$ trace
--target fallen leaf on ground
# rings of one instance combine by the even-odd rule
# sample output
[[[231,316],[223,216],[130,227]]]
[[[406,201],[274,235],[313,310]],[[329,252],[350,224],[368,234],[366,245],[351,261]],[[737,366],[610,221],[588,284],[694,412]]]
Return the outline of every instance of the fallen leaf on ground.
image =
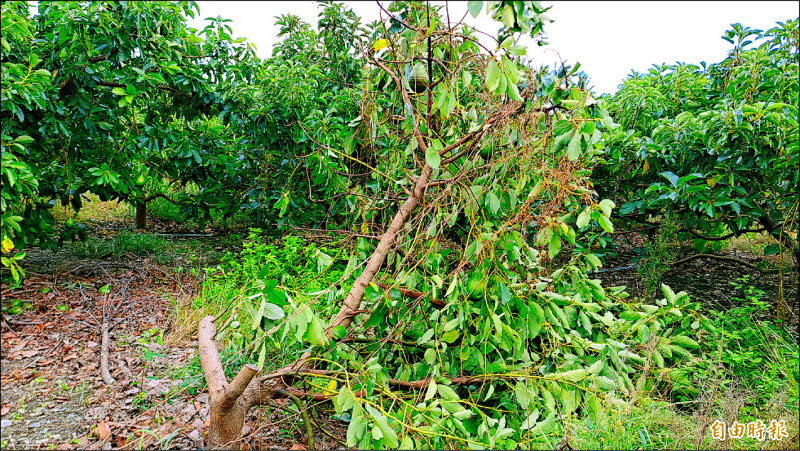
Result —
[[[66,362],[67,361],[78,357],[78,355],[77,353],[73,353],[63,358],[62,361]]]
[[[291,448],[288,449],[292,450],[306,450],[308,449],[304,446],[296,443],[297,444],[292,445]]]
[[[10,411],[10,407],[5,406],[0,409],[0,416],[4,416],[5,415]]]
[[[110,427],[104,422],[100,422],[97,427],[98,431],[99,438],[102,440],[106,440],[110,435],[111,434]]]

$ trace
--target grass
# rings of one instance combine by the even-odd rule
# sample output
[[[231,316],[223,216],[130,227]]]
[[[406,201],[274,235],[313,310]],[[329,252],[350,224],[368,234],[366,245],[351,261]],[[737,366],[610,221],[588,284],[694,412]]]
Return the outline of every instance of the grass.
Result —
[[[158,261],[171,254],[165,251],[168,247],[165,238],[146,233],[133,233],[129,231],[123,231],[113,237],[104,238],[91,236],[84,242],[75,242],[72,246],[72,252],[80,258],[99,259],[110,257],[118,259],[122,256],[130,253],[140,256],[155,256]]]
[[[135,208],[127,202],[111,201],[101,201],[98,196],[90,193],[82,194],[83,201],[81,209],[76,213],[71,206],[62,204],[60,199],[51,211],[56,224],[61,224],[69,218],[73,218],[78,223],[122,223],[133,228],[135,216]],[[186,220],[180,210],[180,206],[174,204],[162,198],[157,198],[147,203],[147,219],[157,219],[184,223],[191,228],[200,225],[196,219]],[[226,231],[246,231],[248,227],[252,226],[253,222],[245,211],[239,211],[226,218],[212,211],[210,225]]]
[[[78,223],[94,222],[97,223],[114,223],[122,221],[133,224],[135,212],[135,208],[126,202],[112,201],[101,201],[98,196],[90,193],[82,194],[83,200],[82,207],[76,214],[70,205],[65,206],[61,204],[60,199],[51,212],[55,220],[56,224],[62,223],[71,217]]]

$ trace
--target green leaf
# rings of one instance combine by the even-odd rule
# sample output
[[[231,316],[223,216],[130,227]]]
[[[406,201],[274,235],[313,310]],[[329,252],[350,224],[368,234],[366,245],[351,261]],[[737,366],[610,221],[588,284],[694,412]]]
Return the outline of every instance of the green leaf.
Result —
[[[576,222],[576,226],[580,229],[581,229],[586,226],[589,222],[591,218],[591,215],[587,207],[587,209],[585,209],[579,214]]]
[[[600,267],[602,266],[602,262],[601,261],[596,255],[591,253],[588,253],[583,256],[593,265],[595,269]]]
[[[671,337],[670,342],[681,346],[685,348],[687,347],[694,348],[698,348],[698,343],[692,339],[686,336],[681,335],[677,336]]]
[[[539,333],[541,329],[542,324],[544,320],[544,313],[541,307],[537,304],[531,304],[528,309],[529,313],[527,319],[529,331],[529,338],[535,338]]]
[[[458,326],[459,322],[459,321],[458,317],[449,321],[444,325],[443,330],[444,331],[446,332],[454,329]]]
[[[492,92],[498,88],[500,76],[500,70],[498,65],[496,61],[492,59],[487,66],[486,71],[486,87]]]
[[[17,137],[13,142],[18,143],[24,145],[28,144],[34,141],[35,140],[31,137],[27,135],[22,135]]]
[[[433,336],[435,332],[433,328],[429,329],[417,340],[417,344],[424,344],[429,342]]]
[[[620,207],[619,212],[620,215],[625,215],[635,210],[636,208],[636,202],[631,201],[624,204]]]
[[[267,347],[265,342],[261,347],[259,354],[258,361],[257,365],[259,369],[259,372],[263,370],[266,358],[266,351]]]
[[[677,296],[674,292],[669,286],[665,284],[661,284],[661,288],[664,295],[666,297],[670,304],[674,304],[675,301]]]
[[[528,395],[528,389],[525,381],[517,381],[514,392],[516,398],[522,409],[527,410],[529,405],[530,399]]]
[[[548,254],[551,259],[557,255],[561,248],[561,238],[557,234],[553,233],[550,240],[548,250]]]
[[[516,101],[522,102],[524,100],[520,95],[516,84],[514,83],[509,82],[507,86],[507,93],[510,99]]]
[[[327,339],[324,333],[323,327],[321,321],[318,317],[314,316],[309,324],[308,329],[306,333],[306,338],[308,342],[314,345],[323,345],[326,343]]]
[[[581,148],[580,144],[581,138],[581,133],[575,132],[570,140],[568,147],[567,155],[570,161],[574,161],[580,156],[581,152]]]
[[[480,12],[483,6],[483,1],[479,0],[471,0],[469,1],[468,2],[468,9],[473,18],[476,18]]]
[[[609,219],[604,215],[599,215],[598,218],[598,222],[603,229],[604,230],[608,233],[613,233],[613,225]]]
[[[509,84],[513,84],[516,85],[519,81],[520,76],[519,71],[515,62],[503,55],[501,60],[502,64],[503,70],[508,77]]]
[[[428,387],[424,400],[427,401],[433,398],[437,392],[437,385],[434,379],[432,377],[429,382]]]
[[[433,145],[427,147],[425,156],[427,164],[434,169],[438,169],[440,166],[441,158],[439,153]]]
[[[363,434],[364,427],[362,427],[363,421],[363,410],[360,403],[355,403],[353,409],[349,426],[347,432],[347,446],[355,446]]]
[[[577,382],[581,380],[586,377],[588,373],[586,369],[581,368],[579,369],[557,373],[548,376],[558,380],[562,380],[570,382]]]
[[[442,334],[441,340],[447,343],[451,343],[455,341],[460,335],[460,331],[458,330],[452,330]]]
[[[598,206],[603,212],[605,216],[610,217],[611,215],[612,210],[615,206],[614,202],[608,199],[604,199],[599,202]]]
[[[112,93],[121,96],[126,96],[127,94],[126,90],[120,87],[116,87],[112,89]]]
[[[496,214],[501,206],[501,202],[497,195],[492,191],[486,195],[492,214]]]
[[[518,45],[512,45],[508,47],[508,51],[512,54],[518,56],[522,56],[526,54],[527,47],[526,46]]]
[[[396,448],[399,444],[397,435],[394,430],[389,426],[386,418],[376,409],[368,404],[364,404],[367,411],[373,418],[383,434],[384,437],[387,441],[388,448]]]
[[[532,429],[536,424],[536,422],[540,415],[540,411],[536,408],[523,422],[520,426],[520,429],[527,430]]]
[[[504,26],[509,29],[513,27],[515,22],[513,9],[510,5],[506,4],[503,8],[501,12],[501,20]]]
[[[337,339],[343,339],[346,334],[346,329],[341,325],[336,325],[332,330],[332,336]]]
[[[672,185],[673,187],[677,187],[678,177],[677,175],[672,172],[668,171],[666,171],[661,173],[661,175],[668,179]]]
[[[460,399],[456,392],[448,386],[441,384],[437,384],[437,390],[441,397],[445,399],[445,400],[456,401]]]
[[[283,309],[279,306],[271,303],[263,303],[263,316],[271,320],[277,320],[281,319],[285,317],[285,313]]]

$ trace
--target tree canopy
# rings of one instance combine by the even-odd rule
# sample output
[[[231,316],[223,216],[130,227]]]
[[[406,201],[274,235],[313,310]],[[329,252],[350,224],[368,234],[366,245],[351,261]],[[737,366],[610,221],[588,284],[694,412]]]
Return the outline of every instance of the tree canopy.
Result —
[[[621,219],[635,223],[648,223],[655,215],[667,215],[678,220],[683,231],[698,239],[718,240],[752,231],[766,231],[778,241],[767,252],[778,253],[778,242],[796,258],[800,257],[796,238],[798,227],[798,186],[800,182],[798,154],[798,20],[790,20],[766,31],[755,30],[736,24],[722,37],[733,45],[729,56],[721,62],[700,67],[688,64],[654,66],[647,74],[633,74],[608,101],[609,111],[621,126],[610,138],[604,161],[594,172],[595,184],[599,192],[618,200],[622,205],[618,212]]]

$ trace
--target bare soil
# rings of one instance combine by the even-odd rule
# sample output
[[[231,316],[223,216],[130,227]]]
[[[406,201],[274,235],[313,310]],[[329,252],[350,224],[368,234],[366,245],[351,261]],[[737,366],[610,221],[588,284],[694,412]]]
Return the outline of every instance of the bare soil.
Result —
[[[30,307],[16,315],[4,314],[0,337],[1,439],[3,449],[202,449],[207,432],[208,399],[197,361],[196,343],[192,340],[167,346],[161,338],[167,335],[175,306],[192,298],[200,278],[129,254],[113,261],[109,258],[95,260],[78,258],[67,249],[54,253],[49,250],[26,249],[25,269],[28,276],[21,287],[2,286],[2,302],[7,305],[13,300],[30,303]],[[252,412],[247,426],[250,448],[304,449],[305,435],[297,425],[300,418],[275,409]],[[107,386],[102,380],[100,369],[101,339],[100,326],[110,323],[109,370],[116,383]],[[161,233],[207,233],[207,230],[187,230],[153,221],[149,230]],[[95,234],[112,235],[120,231],[116,223],[95,228]],[[212,243],[207,248],[218,257],[223,249]],[[317,442],[322,446],[327,437],[317,437]]]

